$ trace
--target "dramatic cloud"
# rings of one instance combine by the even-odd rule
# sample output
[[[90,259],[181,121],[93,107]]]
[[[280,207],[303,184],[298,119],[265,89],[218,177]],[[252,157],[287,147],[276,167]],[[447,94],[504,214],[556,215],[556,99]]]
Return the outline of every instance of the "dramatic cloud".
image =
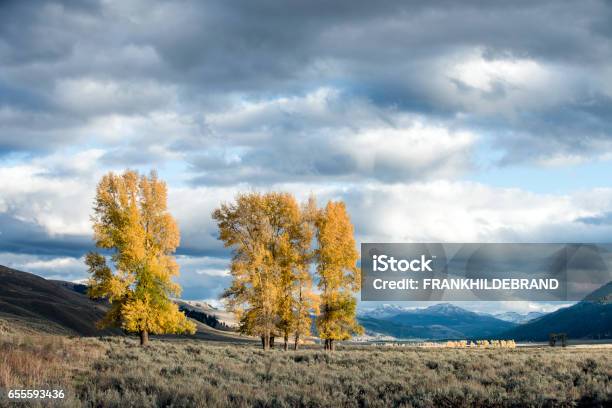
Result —
[[[220,244],[210,213],[222,201],[229,201],[240,191],[276,189],[293,192],[302,199],[314,192],[320,200],[345,199],[356,227],[358,241],[609,241],[612,236],[610,217],[612,193],[602,175],[612,169],[612,6],[606,1],[563,2],[402,1],[246,1],[28,0],[0,2],[0,262],[48,276],[79,279],[87,275],[80,259],[92,246],[89,218],[96,183],[104,172],[133,168],[145,172],[155,167],[170,186],[169,202],[183,233],[179,251],[185,297],[214,299],[227,283],[226,269],[229,252]],[[570,187],[565,178],[575,168],[587,182],[580,190]],[[531,170],[548,171],[551,177],[539,185],[526,176]]]
[[[54,279],[68,281],[81,281],[85,279],[84,268],[84,258],[63,257],[41,256],[7,253],[0,252],[0,257],[3,265],[19,270],[32,272],[47,279]]]
[[[424,115],[451,128],[471,129],[489,136],[494,148],[502,152],[502,163],[541,162],[572,154],[581,158],[596,157],[610,151],[612,79],[612,49],[609,2],[589,1],[576,4],[552,2],[523,2],[508,4],[473,2],[333,2],[257,2],[151,2],[129,1],[87,2],[45,2],[3,1],[0,34],[0,114],[3,118],[0,146],[4,151],[44,151],[71,142],[84,142],[93,136],[98,144],[114,144],[120,133],[107,140],[102,126],[90,127],[117,114],[129,121],[158,123],[160,114],[178,113],[184,121],[206,125],[208,116],[228,114],[236,101],[258,101],[262,104],[312,94],[314,89],[334,89],[343,94],[340,103],[352,104],[354,98],[371,101],[367,115],[374,115],[382,107],[392,107],[404,114]],[[268,126],[284,130],[269,137],[275,142],[303,138],[304,123],[287,126],[286,120],[277,119]],[[353,121],[340,115],[327,133],[329,139],[343,136]],[[177,135],[166,135],[170,140],[154,142],[158,150],[176,148],[189,157],[184,144],[173,140]],[[182,138],[206,139],[216,137],[196,125]],[[239,151],[242,145],[223,132],[215,135]],[[235,163],[236,176],[253,170],[249,160],[242,166]],[[209,142],[189,143],[190,149],[198,144],[199,155],[208,153]],[[268,167],[284,173],[283,163],[271,162]],[[121,156],[129,164],[131,155]]]
[[[240,180],[260,184],[277,181],[335,179],[345,180],[364,179],[397,180],[408,181],[415,178],[454,177],[461,174],[470,167],[470,150],[477,137],[468,131],[450,130],[443,125],[428,123],[427,119],[389,109],[378,108],[366,102],[354,100],[345,101],[342,94],[329,89],[320,89],[303,97],[279,98],[258,102],[244,102],[232,109],[208,116],[208,126],[214,134],[224,135],[225,144],[220,144],[193,158],[193,170],[200,173],[195,181],[206,184],[231,183]]]

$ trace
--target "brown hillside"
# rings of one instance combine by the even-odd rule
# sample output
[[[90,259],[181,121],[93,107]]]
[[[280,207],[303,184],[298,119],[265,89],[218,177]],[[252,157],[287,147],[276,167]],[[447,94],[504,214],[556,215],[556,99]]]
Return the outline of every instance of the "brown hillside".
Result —
[[[107,303],[90,300],[86,295],[75,290],[74,285],[69,282],[48,280],[33,274],[12,269],[0,265],[0,333],[14,331],[23,333],[38,332],[90,336],[117,334],[123,333],[118,329],[98,330],[95,325],[103,316],[107,309]],[[194,338],[211,341],[230,342],[250,342],[258,340],[235,333],[215,329],[195,320],[197,331]],[[171,338],[182,338],[185,336],[160,336]]]
[[[91,300],[83,295],[65,288],[55,282],[47,280],[32,274],[11,269],[0,265],[0,316],[12,320],[18,320],[24,322],[31,321],[40,327],[41,322],[50,322],[49,326],[64,328],[67,333],[89,336],[112,333],[108,330],[102,331],[95,328],[95,323],[102,318],[106,309],[105,305]]]

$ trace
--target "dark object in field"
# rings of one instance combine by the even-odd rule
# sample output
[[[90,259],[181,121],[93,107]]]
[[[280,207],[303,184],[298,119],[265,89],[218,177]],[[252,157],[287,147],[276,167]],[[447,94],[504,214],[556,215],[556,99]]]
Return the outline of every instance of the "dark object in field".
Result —
[[[557,341],[561,341],[561,346],[566,348],[567,344],[567,337],[566,333],[550,333],[549,336],[549,344],[551,347],[555,347]]]

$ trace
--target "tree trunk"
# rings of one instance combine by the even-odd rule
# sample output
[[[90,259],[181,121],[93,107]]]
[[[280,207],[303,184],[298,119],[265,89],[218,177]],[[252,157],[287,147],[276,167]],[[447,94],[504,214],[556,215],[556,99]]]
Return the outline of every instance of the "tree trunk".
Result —
[[[329,339],[330,343],[329,349],[330,351],[334,351],[335,349],[335,344],[333,339]]]
[[[269,335],[266,335],[262,336],[262,342],[263,350],[266,351],[270,349],[270,337]]]
[[[298,351],[299,341],[299,334],[296,333],[295,337],[294,346],[294,350]]]
[[[140,330],[139,336],[140,334],[140,345],[143,346],[147,346],[148,344],[148,332],[145,330],[141,331]]]
[[[269,348],[272,349],[274,348],[274,341],[275,337],[274,336],[270,336],[269,343]]]
[[[289,337],[287,333],[286,333],[284,337],[284,351],[287,351],[288,349],[288,345]]]

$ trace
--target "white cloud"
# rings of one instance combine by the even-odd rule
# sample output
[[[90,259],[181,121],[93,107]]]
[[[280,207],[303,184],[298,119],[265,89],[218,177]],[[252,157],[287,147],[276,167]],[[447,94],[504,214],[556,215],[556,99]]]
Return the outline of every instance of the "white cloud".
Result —
[[[358,233],[357,241],[437,241],[460,242],[531,241],[604,241],[611,231],[608,225],[586,225],[577,219],[602,216],[612,208],[612,189],[603,188],[564,194],[539,194],[515,188],[498,188],[471,182],[439,180],[409,183],[354,182],[350,183],[293,182],[264,185],[264,190],[288,190],[303,200],[312,192],[322,201],[329,199],[341,199],[346,201]],[[35,160],[27,164],[0,167],[0,211],[21,220],[39,225],[50,235],[74,234],[88,237],[91,233],[90,216],[96,182],[104,171],[96,162],[102,151],[90,150],[71,155],[64,153]],[[217,239],[216,227],[211,217],[212,212],[221,202],[232,201],[238,192],[253,189],[247,184],[237,184],[229,186],[205,187],[169,186],[169,209],[177,217],[182,233],[182,248],[189,253],[224,253],[222,245]]]
[[[216,157],[211,152],[194,160],[194,168],[201,171],[207,180],[233,182],[241,180],[258,181],[298,180],[371,178],[381,180],[430,179],[436,177],[456,178],[472,167],[471,152],[478,138],[474,133],[467,130],[450,128],[442,122],[431,121],[422,116],[400,112],[394,108],[381,108],[364,99],[341,94],[338,89],[323,87],[301,96],[280,97],[258,101],[241,101],[224,111],[206,115],[206,122],[212,134],[220,138]]]
[[[36,224],[44,228],[50,235],[67,234],[88,234],[91,230],[88,219],[88,215],[94,194],[95,180],[79,177],[67,177],[50,173],[50,169],[42,165],[41,161],[35,161],[31,164],[0,167],[0,189],[3,193],[0,197],[0,209],[20,220]],[[84,163],[79,160],[87,158],[88,154],[83,153],[82,156],[76,155],[75,162],[71,163],[68,158],[64,158],[65,162],[60,164],[56,169],[69,169],[82,171]]]
[[[546,69],[536,61],[532,59],[522,58],[500,58],[496,59],[483,57],[484,50],[477,48],[448,68],[447,71],[449,77],[458,79],[467,85],[486,92],[492,91],[495,82],[502,82],[514,87],[518,87],[527,88],[547,81],[550,75]]]
[[[469,168],[470,164],[469,160],[470,150],[473,146],[477,138],[474,134],[466,131],[460,131],[454,132],[443,126],[427,125],[417,122],[412,123],[400,124],[396,127],[373,128],[365,129],[352,133],[347,132],[331,142],[338,152],[344,152],[354,159],[361,174],[376,173],[380,172],[384,174],[384,170],[407,174],[425,174],[429,176],[454,178]]]
[[[239,185],[230,187],[196,187],[192,188],[186,187],[171,187],[169,191],[169,209],[177,219],[181,232],[181,239],[182,247],[198,251],[222,251],[223,244],[217,240],[217,230],[211,216],[213,211],[223,202],[230,202],[241,189]]]
[[[356,186],[345,195],[355,223],[362,234],[361,239],[367,242],[490,242],[576,241],[580,242],[598,240],[602,231],[582,225],[577,219],[607,212],[612,205],[612,189],[602,189],[565,195],[538,194],[515,188],[496,188],[477,183],[436,181],[427,183]],[[611,233],[607,228],[604,233]]]
[[[200,268],[195,271],[196,274],[201,275],[216,277],[221,276],[230,276],[230,272],[229,269],[224,269],[204,268]]]
[[[80,280],[87,277],[87,268],[84,262],[84,257],[79,258],[65,257],[52,257],[48,256],[42,257],[35,255],[6,253],[0,253],[0,264],[4,265],[17,270],[33,273],[44,277],[48,279],[54,279],[72,281]]]
[[[519,114],[523,112],[540,112],[560,104],[571,103],[584,83],[593,79],[592,73],[587,70],[578,70],[556,65],[552,62],[510,55],[486,55],[487,50],[480,46],[438,57],[434,65],[437,75],[427,82],[433,95],[437,95],[439,103],[459,110],[473,117],[479,115],[487,116],[500,115],[520,127],[520,123],[513,122],[523,120]]]

